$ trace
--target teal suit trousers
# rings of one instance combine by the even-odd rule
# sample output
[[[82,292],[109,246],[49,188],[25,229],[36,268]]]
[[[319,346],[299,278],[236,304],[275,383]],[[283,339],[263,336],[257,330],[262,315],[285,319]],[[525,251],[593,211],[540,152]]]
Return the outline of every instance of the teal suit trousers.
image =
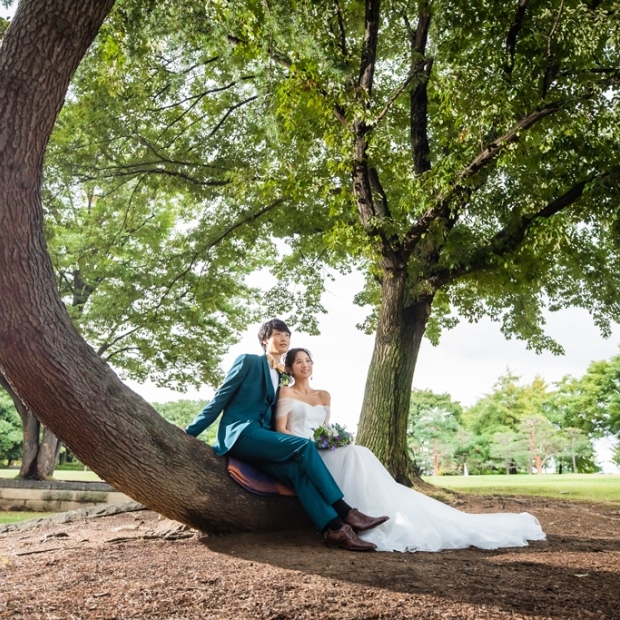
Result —
[[[244,429],[229,452],[234,457],[252,464],[256,467],[274,478],[291,486],[295,489],[300,502],[319,530],[323,531],[329,522],[338,516],[332,504],[344,496],[324,464],[313,441],[303,438],[280,433],[263,428],[257,423],[253,423]]]

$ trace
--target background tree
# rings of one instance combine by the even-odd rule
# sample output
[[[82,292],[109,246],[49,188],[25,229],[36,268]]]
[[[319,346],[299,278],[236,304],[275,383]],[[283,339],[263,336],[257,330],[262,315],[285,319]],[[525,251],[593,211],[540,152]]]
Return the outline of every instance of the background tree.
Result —
[[[436,476],[452,468],[454,454],[457,450],[460,426],[458,421],[462,411],[460,404],[453,401],[448,394],[436,394],[429,390],[414,390],[411,394],[409,429],[409,435],[416,462],[422,471],[432,471],[432,475]]]
[[[526,438],[529,454],[530,463],[528,469],[528,473],[532,473],[531,465],[535,466],[537,474],[542,474],[545,466],[551,458],[559,454],[565,449],[566,443],[564,439],[560,433],[547,418],[540,414],[526,416],[519,422],[519,428]]]
[[[569,459],[572,473],[584,473],[588,470],[583,467],[583,464],[592,461],[594,450],[591,441],[585,433],[580,429],[572,427],[563,428],[561,432],[565,440],[565,446],[563,456]],[[578,461],[582,464],[582,469],[578,465]]]
[[[489,443],[487,438],[483,436],[475,434],[463,426],[457,433],[456,438],[456,448],[453,456],[459,461],[460,467],[460,472],[465,475],[472,474],[481,474],[486,472],[489,459]]]
[[[520,384],[518,376],[508,372],[495,383],[493,392],[485,396],[471,407],[465,410],[462,418],[464,427],[489,443],[489,458],[500,460],[508,473],[516,473],[520,470],[529,470],[527,454],[540,472],[545,463],[551,458],[564,458],[569,444],[563,429],[568,427],[566,412],[567,394],[549,388],[541,377],[537,377],[529,384]],[[584,460],[592,450],[591,442],[586,435],[584,446],[579,448],[581,457]],[[581,467],[595,467],[593,463],[586,464],[586,459]]]
[[[486,314],[499,322],[505,335],[525,339],[534,349],[562,349],[543,333],[542,309],[574,305],[588,309],[605,334],[617,316],[619,290],[616,241],[618,182],[618,49],[614,33],[619,19],[610,2],[510,3],[420,1],[412,3],[372,1],[312,4],[284,3],[253,16],[253,40],[264,41],[273,61],[274,107],[283,133],[304,126],[288,144],[311,155],[313,171],[328,165],[334,180],[312,199],[332,201],[331,214],[339,216],[339,226],[323,229],[329,247],[346,247],[368,267],[368,287],[358,299],[377,308],[368,328],[376,328],[376,344],[368,376],[357,440],[371,448],[399,480],[407,480],[410,470],[405,442],[410,388],[421,339],[426,332],[435,342],[442,327],[453,325],[455,313],[472,321]],[[225,13],[227,32],[242,31],[241,14]]]
[[[595,361],[590,364],[585,374],[581,378],[566,377],[560,382],[555,406],[563,417],[565,425],[580,429],[592,436],[599,437],[606,435],[620,436],[620,355],[607,360]]]
[[[507,475],[517,473],[518,469],[526,469],[528,464],[528,450],[525,438],[513,430],[507,429],[504,431],[498,431],[493,434],[489,448],[489,456],[493,459],[501,460]]]
[[[206,405],[208,401],[183,399],[161,403],[155,402],[151,404],[160,414],[164,419],[180,428],[184,429]],[[219,417],[208,429],[200,435],[199,439],[208,444],[212,444],[216,437],[219,424]]]
[[[12,401],[6,392],[0,391],[0,461],[7,461],[7,466],[11,467],[13,463],[21,458],[22,454],[22,431],[20,418],[14,406]]]
[[[50,429],[42,425],[38,419],[21,400],[5,377],[0,372],[0,385],[13,401],[14,408],[19,415],[21,422],[22,447],[20,454],[21,465],[18,477],[24,479],[45,480],[52,474],[61,447],[61,443]]]
[[[466,409],[463,416],[463,420],[467,428],[478,434],[485,434],[489,436],[495,432],[515,427],[518,421],[524,414],[528,407],[523,387],[518,384],[520,377],[508,370],[505,375],[499,377],[493,387],[493,391],[476,402],[473,406]]]

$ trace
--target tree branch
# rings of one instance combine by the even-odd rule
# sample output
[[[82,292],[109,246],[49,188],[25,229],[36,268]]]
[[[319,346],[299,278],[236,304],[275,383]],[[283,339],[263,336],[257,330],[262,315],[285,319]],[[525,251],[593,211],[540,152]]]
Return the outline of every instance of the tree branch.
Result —
[[[143,327],[141,324],[117,336],[110,341],[102,344],[97,351],[97,355],[108,361],[113,355],[106,358],[103,358],[103,355],[108,349],[118,342],[126,338],[137,331]]]
[[[158,140],[174,125],[181,121],[183,118],[193,110],[208,93],[208,90],[200,95],[180,114],[162,129],[158,135],[156,139]],[[224,86],[221,90],[225,90]]]
[[[201,100],[206,96],[231,89],[241,81],[246,80],[254,79],[256,76],[244,76],[239,79],[241,80],[236,80],[224,86],[211,89],[186,97],[186,98],[176,102],[156,108],[148,108],[144,111],[153,113],[160,112],[179,106],[190,101]]]
[[[509,58],[504,66],[504,73],[509,77],[511,76],[514,66],[517,39],[522,27],[524,17],[529,0],[519,0],[517,10],[506,39],[506,50]]]
[[[194,168],[200,168],[218,170],[219,168],[211,164],[206,164],[200,161],[189,161],[177,160],[166,157],[149,141],[143,136],[139,136],[139,141],[149,149],[158,159],[157,161],[150,161],[142,162],[128,166],[122,165],[105,168],[96,168],[97,170],[116,169],[128,168],[142,166],[154,165],[158,163],[163,162],[173,165]]]
[[[187,275],[194,266],[199,257],[222,241],[236,229],[241,226],[255,221],[268,212],[284,202],[284,198],[280,198],[247,217],[240,219],[229,226],[219,235],[200,247],[191,257],[188,266],[174,277],[169,283],[152,310],[155,315],[176,283]],[[130,348],[128,347],[115,351],[107,357],[103,358],[103,354],[116,344],[141,329],[145,325],[137,325],[137,326],[125,332],[102,344],[97,351],[97,355],[108,361],[120,353]]]
[[[468,165],[457,174],[457,183],[464,180],[468,179],[495,158],[495,156],[507,145],[519,139],[520,132],[528,129],[544,118],[561,110],[565,104],[565,100],[559,100],[542,107],[535,110],[523,118],[512,128],[507,132],[493,141]],[[589,90],[587,96],[591,95]]]
[[[410,139],[414,170],[416,174],[420,175],[431,169],[430,156],[430,150],[428,138],[428,102],[427,85],[433,63],[432,59],[425,59],[426,48],[431,19],[429,8],[426,3],[420,3],[420,11],[415,36],[411,36],[412,76],[415,78],[415,84],[412,90],[410,100]]]
[[[343,58],[346,59],[347,55],[347,49],[346,34],[342,9],[338,0],[334,0],[334,4],[336,12],[338,26],[339,36],[339,45]]]
[[[155,167],[153,168],[141,168],[137,170],[129,170],[116,172],[102,175],[103,178],[115,178],[120,177],[135,176],[143,174],[158,174],[168,176],[181,178],[196,185],[205,187],[212,186],[223,186],[227,185],[231,182],[227,180],[206,180],[202,181],[182,172],[174,171]],[[88,175],[81,178],[86,181],[96,180],[98,177]],[[140,166],[140,164],[136,164],[134,167]]]
[[[412,72],[406,79],[400,87],[392,94],[379,114],[375,118],[373,122],[373,127],[376,127],[387,113],[393,104],[396,100],[409,85],[416,76]]]
[[[560,100],[532,112],[518,122],[514,127],[491,143],[469,164],[456,175],[456,179],[451,188],[443,195],[439,196],[436,205],[425,212],[411,228],[405,236],[403,246],[406,253],[411,252],[421,237],[428,229],[432,222],[443,218],[447,223],[450,219],[450,203],[456,195],[463,193],[469,195],[469,189],[461,183],[468,179],[493,160],[496,156],[506,145],[518,140],[520,132],[529,128],[542,119],[562,109],[565,102]]]
[[[543,79],[541,98],[544,100],[551,85],[557,75],[559,67],[559,64],[554,62],[554,58],[552,48],[552,41],[558,26],[564,7],[564,0],[561,0],[558,11],[550,32],[547,38],[547,48],[546,52],[547,58],[547,65]]]
[[[226,228],[223,232],[200,247],[191,257],[187,268],[182,271],[171,281],[162,295],[158,307],[162,303],[164,298],[170,293],[175,283],[187,275],[194,266],[199,257],[222,241],[238,228],[244,225],[255,221],[270,211],[284,202],[286,198],[278,198],[258,211],[246,217],[241,218]]]
[[[370,167],[368,176],[371,188],[379,197],[379,202],[373,198],[373,203],[376,205],[380,205],[380,212],[376,214],[382,218],[387,218],[391,219],[391,215],[388,204],[387,196],[380,182],[377,170],[373,167]]]
[[[380,14],[380,0],[365,0],[365,28],[362,46],[361,55],[360,71],[358,79],[358,87],[364,90],[370,98],[372,90],[376,60]]]
[[[614,168],[604,173],[590,176],[576,184],[555,200],[549,203],[535,213],[521,218],[517,223],[511,223],[496,233],[486,246],[476,250],[468,264],[452,269],[444,269],[430,279],[433,286],[438,288],[459,277],[477,272],[489,267],[491,258],[500,258],[515,252],[523,242],[528,231],[535,222],[552,217],[577,202],[581,197],[586,187],[593,182],[602,182],[620,175],[620,168]]]
[[[228,108],[226,112],[221,119],[207,137],[207,138],[211,138],[220,128],[233,111],[259,98],[255,95],[233,105]]]

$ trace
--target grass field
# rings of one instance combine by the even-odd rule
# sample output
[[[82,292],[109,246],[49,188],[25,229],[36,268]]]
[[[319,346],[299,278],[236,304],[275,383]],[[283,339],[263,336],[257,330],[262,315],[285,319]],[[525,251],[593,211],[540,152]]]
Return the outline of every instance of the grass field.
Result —
[[[620,503],[620,475],[602,474],[545,474],[541,475],[499,475],[477,476],[453,476],[425,477],[423,479],[431,484],[459,492],[476,494],[525,495],[548,497],[563,499],[616,503]]]
[[[53,480],[64,481],[91,482],[102,481],[95,473],[89,470],[88,471],[72,470],[56,470],[54,473]],[[17,478],[18,470],[16,469],[12,469],[0,468],[0,478],[9,479]]]
[[[0,511],[0,525],[22,521],[30,519],[42,518],[50,515],[55,513],[39,512],[24,512]]]

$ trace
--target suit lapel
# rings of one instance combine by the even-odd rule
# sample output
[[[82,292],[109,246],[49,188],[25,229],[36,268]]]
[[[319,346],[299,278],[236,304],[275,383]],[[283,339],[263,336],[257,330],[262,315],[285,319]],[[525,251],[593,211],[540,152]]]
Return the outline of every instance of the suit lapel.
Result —
[[[270,402],[275,402],[276,393],[275,392],[268,362],[266,356],[263,356],[263,365],[264,377],[267,384],[267,397]]]

